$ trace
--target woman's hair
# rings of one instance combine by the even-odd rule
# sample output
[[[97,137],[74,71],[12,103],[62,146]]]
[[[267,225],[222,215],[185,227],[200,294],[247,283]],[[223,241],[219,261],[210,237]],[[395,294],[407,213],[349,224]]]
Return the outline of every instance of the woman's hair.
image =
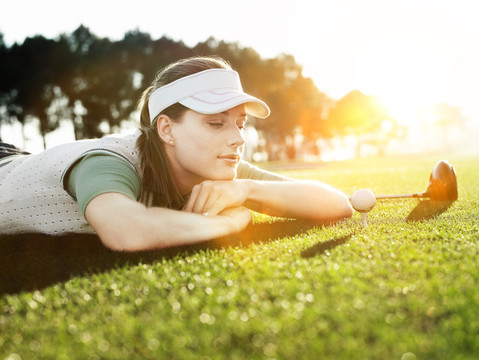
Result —
[[[155,90],[180,78],[194,74],[198,72],[210,69],[231,69],[230,65],[223,59],[215,57],[194,57],[175,62],[158,72],[151,84],[143,93],[139,101],[140,115],[140,128],[141,133],[137,141],[140,157],[140,165],[143,173],[142,184],[144,190],[153,192],[154,196],[154,205],[159,206],[180,209],[184,203],[184,199],[179,192],[176,186],[173,178],[169,160],[163,142],[160,138],[157,129],[157,122],[159,113],[152,122],[149,114],[148,103],[151,93]],[[176,122],[187,108],[177,102],[161,112],[169,117]]]

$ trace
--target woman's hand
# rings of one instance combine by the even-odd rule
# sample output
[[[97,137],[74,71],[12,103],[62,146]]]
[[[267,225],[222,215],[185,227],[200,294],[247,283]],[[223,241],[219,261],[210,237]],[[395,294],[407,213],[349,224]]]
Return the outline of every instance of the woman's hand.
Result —
[[[231,233],[235,233],[244,230],[251,220],[252,216],[250,210],[244,207],[235,207],[226,209],[219,214],[221,216],[226,216],[232,220],[230,225],[231,227]]]
[[[225,210],[231,208],[236,208],[242,206],[247,199],[248,195],[248,191],[247,180],[214,181],[208,180],[210,181],[205,181],[193,187],[188,201],[183,209],[184,211],[202,214],[213,215],[221,214]]]

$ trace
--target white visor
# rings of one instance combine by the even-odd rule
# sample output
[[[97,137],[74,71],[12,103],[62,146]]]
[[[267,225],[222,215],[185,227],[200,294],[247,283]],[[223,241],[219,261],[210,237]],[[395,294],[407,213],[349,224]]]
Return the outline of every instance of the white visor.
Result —
[[[148,103],[150,119],[152,121],[167,108],[175,103],[179,103],[192,110],[204,114],[214,114],[223,112],[242,104],[245,104],[245,109],[248,114],[260,118],[265,118],[270,115],[270,110],[264,102],[254,97],[243,92],[239,76],[237,72],[229,69],[209,69],[179,79],[173,82],[154,90],[150,96]]]

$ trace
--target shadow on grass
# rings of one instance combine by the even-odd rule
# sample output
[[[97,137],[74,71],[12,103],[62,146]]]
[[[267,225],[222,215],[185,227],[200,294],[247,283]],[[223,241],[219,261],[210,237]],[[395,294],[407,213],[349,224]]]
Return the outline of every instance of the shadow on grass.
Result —
[[[326,251],[347,243],[353,234],[349,234],[341,237],[324,242],[318,243],[311,247],[306,249],[301,252],[301,256],[304,258],[308,258],[324,254]]]
[[[150,251],[129,253],[125,252],[115,252],[107,249],[96,235],[82,235],[74,234],[63,236],[51,236],[40,234],[28,234],[5,236],[0,236],[0,295],[12,294],[44,288],[60,282],[65,282],[73,277],[106,272],[115,268],[142,263],[151,263],[166,258],[183,257],[189,254],[208,249],[217,249],[240,246],[249,246],[249,244],[273,241],[277,239],[296,235],[317,226],[328,225],[294,220],[281,220],[271,223],[263,223],[250,225],[241,233],[208,241],[193,245]]]
[[[445,211],[452,205],[453,201],[442,201],[444,202],[438,201],[424,200],[419,202],[419,203],[411,212],[406,219],[407,222],[411,222],[425,220],[429,220],[441,214]]]

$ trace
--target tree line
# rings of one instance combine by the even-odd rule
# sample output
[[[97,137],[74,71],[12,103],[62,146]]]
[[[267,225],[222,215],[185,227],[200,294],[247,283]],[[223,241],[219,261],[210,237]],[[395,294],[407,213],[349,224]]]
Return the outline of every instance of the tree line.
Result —
[[[245,90],[265,100],[273,111],[268,119],[256,122],[255,127],[271,139],[286,137],[299,128],[307,139],[312,140],[338,135],[367,133],[378,128],[387,115],[372,96],[367,96],[356,90],[336,102],[319,90],[311,78],[303,76],[301,67],[290,54],[282,54],[273,58],[264,59],[251,48],[210,38],[190,48],[180,41],[175,41],[164,36],[153,40],[149,34],[135,30],[127,32],[121,40],[116,41],[96,36],[83,24],[70,34],[63,34],[52,40],[39,35],[25,39],[23,43],[7,47],[0,32],[0,125],[17,121],[24,125],[33,118],[39,119],[39,131],[44,140],[46,134],[56,129],[62,120],[68,120],[72,122],[76,139],[100,137],[115,130],[121,122],[133,118],[142,92],[160,69],[174,61],[191,56],[214,55],[224,58],[240,73]]]

